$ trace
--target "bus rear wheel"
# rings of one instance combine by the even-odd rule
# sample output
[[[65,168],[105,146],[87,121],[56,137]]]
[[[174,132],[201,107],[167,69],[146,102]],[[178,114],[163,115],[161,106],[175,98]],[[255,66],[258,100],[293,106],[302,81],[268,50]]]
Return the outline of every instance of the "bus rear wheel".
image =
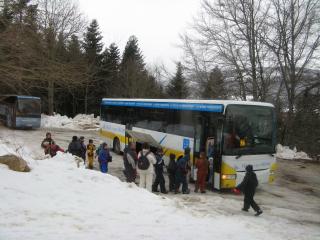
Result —
[[[115,138],[113,141],[113,150],[116,154],[120,154],[121,151],[120,146],[120,142],[118,138]]]

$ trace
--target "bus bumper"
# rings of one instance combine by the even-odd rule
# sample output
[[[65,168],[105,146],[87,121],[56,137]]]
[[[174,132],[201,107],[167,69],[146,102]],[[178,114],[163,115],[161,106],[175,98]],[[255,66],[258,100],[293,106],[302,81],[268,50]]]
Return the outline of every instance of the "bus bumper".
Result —
[[[20,117],[16,117],[16,128],[40,128],[41,123],[41,119],[40,117],[38,118]]]

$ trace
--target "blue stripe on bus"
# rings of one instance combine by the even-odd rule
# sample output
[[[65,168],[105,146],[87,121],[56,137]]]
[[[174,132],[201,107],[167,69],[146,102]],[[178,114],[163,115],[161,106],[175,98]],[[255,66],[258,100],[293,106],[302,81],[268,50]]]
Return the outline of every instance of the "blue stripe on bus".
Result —
[[[21,95],[17,95],[19,96],[15,96],[19,99],[39,99],[40,101],[40,98],[39,97],[29,96]]]
[[[129,101],[121,101],[103,100],[101,104],[101,105],[106,106],[125,106],[134,107],[151,108],[166,109],[183,110],[200,111],[211,112],[215,112],[219,113],[223,112],[223,104],[212,104],[190,103],[185,103],[163,102],[151,102]]]

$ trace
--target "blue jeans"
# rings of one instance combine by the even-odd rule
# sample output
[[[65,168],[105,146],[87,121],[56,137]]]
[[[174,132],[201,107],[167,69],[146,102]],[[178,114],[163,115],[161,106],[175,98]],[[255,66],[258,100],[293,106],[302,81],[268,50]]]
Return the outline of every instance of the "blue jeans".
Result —
[[[105,162],[101,162],[100,165],[100,169],[102,173],[107,173],[108,171],[108,164]]]
[[[176,172],[176,177],[175,190],[178,191],[180,187],[181,183],[182,185],[182,192],[184,193],[188,192],[188,189],[187,176],[179,171]]]

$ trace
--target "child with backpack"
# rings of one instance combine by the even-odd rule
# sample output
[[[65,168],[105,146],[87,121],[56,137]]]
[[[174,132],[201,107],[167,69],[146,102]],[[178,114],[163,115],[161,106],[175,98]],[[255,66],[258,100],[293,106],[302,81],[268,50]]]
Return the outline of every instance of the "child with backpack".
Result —
[[[142,146],[142,150],[139,152],[138,157],[137,165],[138,169],[138,173],[140,177],[139,187],[144,188],[145,188],[149,191],[152,192],[152,183],[153,179],[154,169],[153,165],[156,164],[156,159],[154,155],[150,150],[149,144],[147,143],[143,143]]]
[[[112,156],[110,154],[107,143],[103,143],[102,146],[102,148],[99,153],[98,160],[100,164],[100,169],[102,173],[107,173],[108,171],[108,163],[112,161]]]

